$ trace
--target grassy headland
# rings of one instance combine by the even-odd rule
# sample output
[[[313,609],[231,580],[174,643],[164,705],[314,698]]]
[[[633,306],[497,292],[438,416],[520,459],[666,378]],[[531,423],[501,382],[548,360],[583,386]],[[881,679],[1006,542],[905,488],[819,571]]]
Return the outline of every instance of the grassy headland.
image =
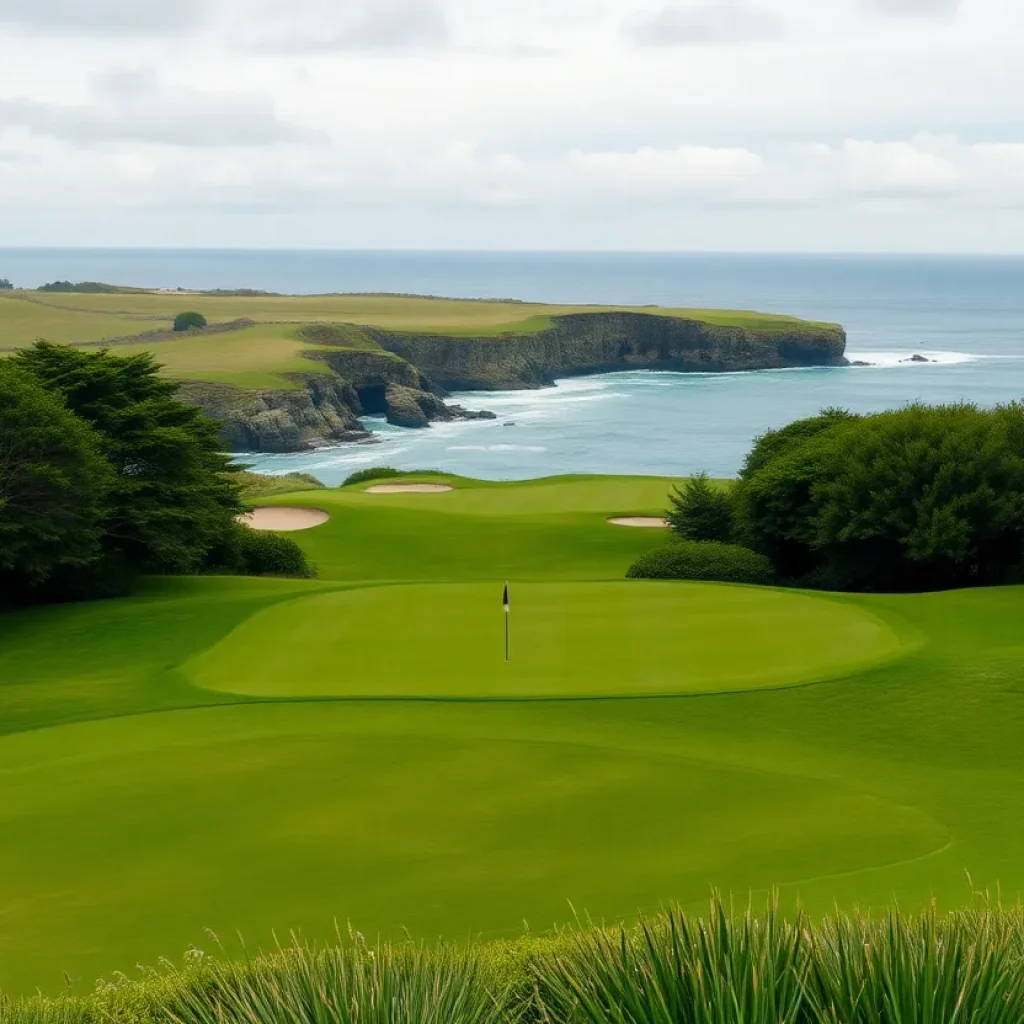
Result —
[[[262,294],[153,292],[92,286],[87,291],[0,291],[0,356],[40,339],[77,345],[111,345],[129,352],[152,351],[169,378],[187,384],[183,396],[223,424],[222,438],[235,450],[294,451],[322,439],[345,440],[364,435],[361,415],[382,413],[399,426],[426,426],[429,421],[468,415],[439,401],[445,391],[539,387],[571,374],[642,368],[718,371],[842,363],[846,337],[840,326],[757,312],[649,307],[560,306],[531,303],[371,295],[279,296]],[[190,307],[205,316],[207,328],[175,334],[173,319]]]

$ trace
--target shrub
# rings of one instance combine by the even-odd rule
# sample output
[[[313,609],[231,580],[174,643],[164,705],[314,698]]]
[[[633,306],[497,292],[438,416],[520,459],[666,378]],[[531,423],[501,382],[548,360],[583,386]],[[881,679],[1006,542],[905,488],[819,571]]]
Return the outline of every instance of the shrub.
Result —
[[[763,910],[735,908],[713,894],[708,914],[697,917],[675,907],[634,927],[578,925],[541,938],[525,936],[512,941],[425,946],[409,941],[369,945],[356,933],[323,947],[296,938],[272,951],[234,960],[190,950],[180,968],[165,962],[136,980],[120,975],[84,995],[0,997],[0,1020],[8,1024],[269,1024],[294,1021],[321,1024],[728,1024],[1017,1024],[1024,1019],[1023,910],[989,905],[941,916],[933,906],[916,916],[895,910],[881,917],[838,914],[817,923],[801,910],[783,913],[772,898]]]
[[[628,569],[627,578],[739,583],[767,585],[773,583],[774,575],[770,561],[764,556],[744,547],[711,541],[674,541],[668,545],[643,555]]]
[[[274,532],[256,530],[241,524],[236,524],[225,541],[213,549],[208,556],[206,570],[213,572],[247,576],[277,576],[307,578],[315,577],[315,572],[302,549],[293,539]]]
[[[323,489],[325,485],[317,478],[311,474],[296,472],[274,475],[246,471],[242,470],[232,474],[235,483],[240,486],[242,498],[249,499],[306,490]]]
[[[728,492],[715,486],[706,473],[701,472],[686,482],[682,489],[677,487],[670,496],[670,507],[666,514],[667,519],[676,534],[686,540],[729,542],[733,533],[733,517],[731,497]]]
[[[346,478],[342,485],[344,487],[369,481],[411,475],[423,475],[436,474],[438,470],[400,470],[390,467],[372,467],[354,472]]]
[[[773,449],[750,461],[737,491],[737,507],[744,537],[771,560],[780,575],[809,585],[844,590],[916,591],[1005,583],[1021,578],[1024,543],[1024,406],[1016,404],[987,411],[964,405],[931,407],[914,405],[901,410],[862,417],[836,416],[827,424],[824,416],[789,425],[789,442],[779,446],[776,432]]]
[[[205,328],[207,325],[207,320],[202,314],[192,311],[179,313],[175,318],[173,324],[173,330],[176,332],[183,332]]]
[[[0,290],[13,290],[14,286],[10,280],[5,278],[0,278]]]

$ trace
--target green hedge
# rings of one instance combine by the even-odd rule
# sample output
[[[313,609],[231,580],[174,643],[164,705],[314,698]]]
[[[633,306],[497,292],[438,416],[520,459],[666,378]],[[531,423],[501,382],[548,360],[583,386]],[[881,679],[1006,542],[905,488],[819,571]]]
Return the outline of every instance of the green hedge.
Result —
[[[274,576],[308,578],[314,577],[316,573],[301,547],[292,539],[271,531],[259,531],[237,523],[226,540],[210,553],[206,567],[208,572],[247,576]]]
[[[348,476],[343,483],[343,487],[375,480],[404,476],[419,475],[437,475],[439,470],[399,470],[392,467],[373,467],[357,471]]]
[[[277,475],[265,474],[242,470],[232,474],[233,481],[241,486],[242,498],[249,499],[299,491],[317,489],[324,489],[325,485],[317,478],[311,474],[296,472]]]
[[[626,577],[634,579],[685,580],[693,581],[737,583],[768,585],[774,582],[774,574],[770,561],[765,557],[745,547],[711,541],[674,541],[665,547],[643,555],[628,569]]]

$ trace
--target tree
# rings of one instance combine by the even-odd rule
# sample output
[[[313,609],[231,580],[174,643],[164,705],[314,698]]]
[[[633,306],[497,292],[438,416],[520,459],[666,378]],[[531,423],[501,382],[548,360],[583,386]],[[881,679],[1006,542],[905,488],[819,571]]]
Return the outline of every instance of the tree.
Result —
[[[211,548],[224,540],[242,509],[237,487],[231,479],[232,462],[221,448],[216,424],[176,398],[177,386],[158,377],[158,367],[149,353],[120,357],[106,350],[93,353],[40,341],[10,360],[33,374],[43,387],[62,398],[67,407],[94,429],[114,473],[103,545],[107,566],[112,571],[173,573],[195,571]]]
[[[812,585],[849,590],[926,590],[1010,582],[1020,577],[1024,550],[1024,408],[1018,404],[985,411],[969,405],[930,407],[915,405],[898,411],[857,418],[843,417],[824,429],[808,430],[802,440],[783,447],[744,478],[736,494],[741,516],[754,547],[768,556],[781,575]]]
[[[773,459],[809,440],[818,434],[839,424],[859,418],[854,414],[837,406],[824,409],[816,416],[795,421],[779,429],[768,431],[758,437],[746,459],[741,474],[741,478],[748,477]]]
[[[198,312],[191,311],[178,314],[174,319],[173,328],[174,332],[183,332],[204,328],[208,325],[206,318]]]
[[[729,542],[733,533],[733,512],[729,493],[714,486],[706,473],[701,472],[687,481],[682,489],[676,487],[670,497],[670,508],[665,515],[673,530],[683,539],[694,541],[708,541]]]
[[[13,290],[14,286],[10,280],[5,278],[0,278],[0,290]]]
[[[28,371],[11,359],[0,361],[0,592],[6,600],[19,603],[52,587],[56,581],[94,566],[100,560],[113,472],[102,454],[100,437],[85,423],[68,410],[58,396],[47,392]]]

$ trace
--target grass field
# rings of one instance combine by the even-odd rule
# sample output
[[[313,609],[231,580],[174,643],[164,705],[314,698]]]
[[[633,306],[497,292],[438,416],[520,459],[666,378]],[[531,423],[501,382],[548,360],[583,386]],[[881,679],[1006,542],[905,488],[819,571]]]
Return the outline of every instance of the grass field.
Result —
[[[671,481],[641,478],[571,478],[502,485],[447,478],[456,489],[444,494],[370,495],[357,489],[308,491],[267,501],[325,508],[332,520],[295,536],[320,566],[320,580],[154,579],[133,599],[29,611],[3,618],[0,641],[0,986],[13,991],[60,988],[63,970],[88,988],[96,976],[208,944],[207,926],[229,941],[238,928],[252,948],[293,927],[323,938],[348,919],[366,933],[496,937],[571,919],[573,907],[601,919],[628,918],[672,900],[699,906],[712,885],[744,893],[779,886],[787,903],[799,895],[815,913],[840,906],[963,904],[974,889],[1000,886],[1005,900],[1024,890],[1024,828],[1018,808],[1024,773],[1024,645],[1020,638],[1024,588],[912,596],[829,597],[755,588],[622,581],[630,561],[664,539],[658,532],[611,527],[608,515],[660,512]],[[514,661],[503,664],[501,584],[511,580]]]
[[[13,351],[40,338],[60,343],[93,344],[116,339],[125,351],[152,350],[173,379],[201,380],[250,388],[296,387],[288,375],[300,372],[330,373],[323,363],[305,356],[323,347],[298,336],[303,324],[332,323],[453,336],[487,337],[508,334],[532,334],[549,328],[557,315],[630,307],[566,306],[389,296],[247,296],[181,295],[163,292],[112,294],[14,292],[0,292],[0,353]],[[715,324],[745,327],[759,332],[796,331],[823,326],[789,317],[755,312],[643,307],[631,311],[692,318]],[[255,327],[208,336],[147,340],[134,344],[129,339],[147,332],[170,330],[174,315],[190,308],[202,312],[211,324],[247,319],[257,322]],[[351,344],[359,348],[366,342],[354,337]]]

